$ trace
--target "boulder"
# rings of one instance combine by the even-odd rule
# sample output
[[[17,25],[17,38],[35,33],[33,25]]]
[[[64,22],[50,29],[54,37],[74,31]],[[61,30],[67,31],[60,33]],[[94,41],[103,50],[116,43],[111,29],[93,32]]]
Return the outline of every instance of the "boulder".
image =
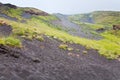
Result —
[[[120,25],[113,25],[113,30],[120,30]]]
[[[99,32],[104,32],[105,30],[105,28],[100,28],[95,31]]]

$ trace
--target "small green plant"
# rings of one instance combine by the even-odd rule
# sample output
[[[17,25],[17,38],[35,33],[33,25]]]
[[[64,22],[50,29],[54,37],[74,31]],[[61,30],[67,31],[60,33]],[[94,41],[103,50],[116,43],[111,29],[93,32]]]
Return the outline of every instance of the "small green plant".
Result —
[[[44,41],[44,38],[41,36],[37,36],[36,39],[40,41]]]
[[[60,44],[59,47],[60,49],[67,50],[68,49],[68,45],[64,44]]]
[[[33,40],[33,37],[30,35],[29,34],[27,37],[24,38],[31,41]]]
[[[14,34],[18,35],[19,36],[25,35],[25,31],[22,27],[22,29],[15,29],[13,30]]]
[[[67,49],[68,51],[72,51],[74,49],[69,47]]]
[[[0,40],[0,44],[4,45],[5,43],[4,39],[2,37]]]
[[[4,40],[4,44],[7,45],[15,47],[21,47],[21,41],[18,39],[11,37],[6,38]]]
[[[84,47],[88,50],[92,49],[87,45]]]

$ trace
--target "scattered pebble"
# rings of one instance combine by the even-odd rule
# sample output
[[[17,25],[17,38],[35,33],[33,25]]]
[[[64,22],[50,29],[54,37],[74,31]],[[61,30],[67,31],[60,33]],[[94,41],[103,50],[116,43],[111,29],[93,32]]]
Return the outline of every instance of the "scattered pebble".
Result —
[[[87,54],[88,52],[87,51],[83,51],[83,54]]]
[[[44,46],[40,46],[41,49],[44,49],[46,47]]]
[[[73,53],[68,53],[69,56],[73,55]]]
[[[9,55],[15,58],[19,58],[21,56],[18,54],[11,54]]]
[[[80,56],[79,54],[75,54],[70,52],[70,53],[67,54],[70,56],[77,57],[81,57]]]
[[[78,54],[75,56],[80,57],[80,55]]]
[[[40,60],[38,58],[34,58],[33,60],[32,58],[33,62],[38,63],[40,63]]]

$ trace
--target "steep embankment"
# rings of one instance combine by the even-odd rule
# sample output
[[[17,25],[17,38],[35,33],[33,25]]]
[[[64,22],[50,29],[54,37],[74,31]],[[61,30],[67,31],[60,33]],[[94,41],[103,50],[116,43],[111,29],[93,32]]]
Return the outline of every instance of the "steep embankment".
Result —
[[[106,80],[119,80],[120,78],[120,64],[119,60],[109,60],[104,57],[99,54],[101,54],[107,57],[108,58],[114,58],[118,59],[119,55],[120,47],[117,45],[119,42],[119,39],[115,37],[118,40],[116,41],[108,39],[107,41],[106,39],[99,41],[86,39],[78,37],[73,36],[64,31],[61,27],[59,28],[50,23],[52,22],[50,21],[55,21],[59,19],[56,17],[40,10],[32,8],[22,8],[9,4],[0,4],[0,35],[1,33],[0,42],[0,80],[54,80]],[[69,25],[70,23],[70,28],[74,26],[79,27],[72,23],[67,20],[65,25]],[[103,45],[100,44],[105,44]]]

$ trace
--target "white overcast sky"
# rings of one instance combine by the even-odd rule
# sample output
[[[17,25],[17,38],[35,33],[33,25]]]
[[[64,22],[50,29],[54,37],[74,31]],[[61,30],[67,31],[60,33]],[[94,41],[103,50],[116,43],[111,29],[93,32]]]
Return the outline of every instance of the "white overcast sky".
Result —
[[[114,11],[120,11],[120,0],[0,0],[0,2],[5,3],[10,3],[23,7],[34,7],[40,9],[49,13],[55,13],[70,14],[85,13],[95,11],[101,10],[105,10],[109,11],[107,10]]]

